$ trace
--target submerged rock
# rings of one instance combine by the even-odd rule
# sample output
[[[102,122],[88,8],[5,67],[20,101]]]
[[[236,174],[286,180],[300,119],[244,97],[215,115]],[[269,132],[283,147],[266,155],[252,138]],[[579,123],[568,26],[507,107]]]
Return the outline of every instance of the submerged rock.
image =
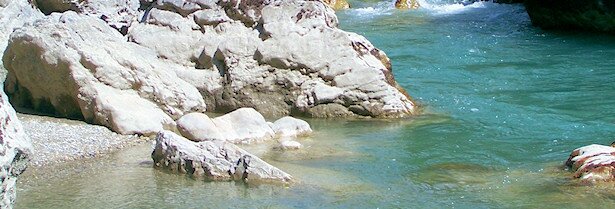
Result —
[[[20,122],[17,117],[13,107],[9,104],[8,99],[4,92],[0,91],[0,208],[12,208],[16,197],[16,188],[17,177],[24,172],[27,167],[31,150],[31,144],[24,131]]]
[[[228,141],[232,143],[248,143],[270,139],[274,138],[274,132],[262,115],[252,108],[241,108],[230,113],[211,119],[207,115],[200,113],[191,113],[184,116],[177,121],[177,125],[178,129],[183,136],[193,141],[208,141],[217,140]]]
[[[600,32],[615,33],[615,1],[608,0],[525,0],[525,6],[527,11],[533,24],[545,29],[581,30],[600,31]]]
[[[611,146],[606,146],[594,144],[575,149],[571,154],[565,164],[568,167],[574,172],[574,177],[587,181],[595,182],[596,181],[611,181],[615,180],[615,148]]]
[[[280,141],[279,149],[286,150],[294,150],[299,149],[303,146],[298,142],[290,139],[284,139]]]
[[[329,6],[335,10],[349,9],[350,8],[350,4],[345,0],[322,0],[325,4]]]
[[[163,131],[158,134],[156,138],[156,144],[152,156],[155,166],[177,172],[188,174],[198,178],[204,178],[210,180],[235,180],[249,182],[277,182],[288,183],[292,181],[293,177],[277,168],[270,165],[259,158],[239,148],[235,145],[231,143],[223,141],[215,141],[193,142],[174,133],[169,131]]]
[[[419,2],[416,0],[410,0],[410,2],[409,2],[406,0],[396,0],[395,5],[396,8],[399,9],[418,9],[420,6]]]

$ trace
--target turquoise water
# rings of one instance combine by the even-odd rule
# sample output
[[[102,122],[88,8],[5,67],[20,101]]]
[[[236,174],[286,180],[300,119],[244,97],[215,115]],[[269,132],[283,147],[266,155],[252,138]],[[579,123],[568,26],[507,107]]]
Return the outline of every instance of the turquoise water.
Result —
[[[149,160],[150,144],[144,144],[109,156],[71,164],[56,170],[32,171],[21,179],[17,208],[324,208],[615,208],[615,189],[614,185],[585,186],[571,180],[570,174],[560,167],[572,149],[592,143],[609,144],[615,140],[615,38],[601,35],[542,31],[532,26],[522,6],[476,3],[465,7],[451,4],[423,3],[424,8],[417,11],[399,11],[392,9],[392,2],[366,1],[351,1],[356,9],[338,12],[342,28],[364,35],[392,59],[396,79],[424,107],[424,115],[408,120],[309,120],[317,134],[299,141],[306,147],[300,151],[284,152],[269,149],[266,144],[246,148],[296,177],[301,182],[288,187],[273,185],[249,185],[231,182],[203,182],[153,169]]]

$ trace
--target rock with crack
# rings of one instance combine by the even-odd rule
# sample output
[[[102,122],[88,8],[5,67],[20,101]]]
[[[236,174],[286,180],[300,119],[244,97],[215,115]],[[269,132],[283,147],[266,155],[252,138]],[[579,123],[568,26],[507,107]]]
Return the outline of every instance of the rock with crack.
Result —
[[[574,177],[582,180],[591,182],[610,181],[615,180],[615,148],[612,146],[608,146],[592,144],[590,145],[575,149],[571,154],[565,164],[568,167],[574,172]]]
[[[155,166],[176,172],[183,173],[199,178],[220,181],[231,180],[244,181],[250,183],[264,182],[285,183],[290,183],[293,179],[290,175],[279,169],[265,162],[259,158],[239,148],[235,145],[231,143],[223,141],[215,141],[193,142],[174,133],[169,131],[163,131],[158,134],[156,138],[156,144],[152,156]]]
[[[186,113],[204,111],[206,106],[202,97],[197,88],[178,77],[175,72],[184,67],[161,59],[152,50],[127,41],[123,36],[100,19],[69,11],[61,14],[54,13],[27,26],[18,29],[12,34],[6,51],[3,57],[4,65],[8,71],[5,89],[12,98],[11,102],[17,106],[24,106],[65,117],[79,118],[91,123],[104,125],[121,134],[154,134],[163,129],[175,129],[175,120]]]
[[[48,15],[54,12],[63,13],[61,12],[71,11],[102,19],[112,27],[124,34],[126,34],[131,24],[138,22],[138,18],[142,15],[139,9],[141,8],[141,4],[140,0],[89,0],[85,1],[81,0],[35,0],[38,7],[42,12]]]
[[[211,119],[207,115],[200,113],[190,113],[180,118],[177,122],[177,127],[180,133],[185,137],[193,141],[211,141],[216,140],[227,141],[233,143],[249,143],[271,139],[274,137],[274,132],[265,120],[263,116],[255,110],[251,108],[241,108],[230,113]]]
[[[390,59],[362,36],[339,29],[337,18],[333,10],[321,1],[293,0],[250,1],[228,0],[201,1],[197,0],[158,0],[143,18],[143,23],[131,26],[128,35],[130,41],[154,50],[159,57],[187,68],[176,74],[198,88],[211,111],[227,112],[243,107],[252,107],[266,116],[281,116],[291,114],[315,117],[403,117],[415,114],[416,108],[410,98],[394,79]]]
[[[27,167],[31,150],[31,145],[13,108],[8,101],[8,97],[0,90],[0,208],[12,208],[16,197],[16,184],[18,176],[24,172]]]

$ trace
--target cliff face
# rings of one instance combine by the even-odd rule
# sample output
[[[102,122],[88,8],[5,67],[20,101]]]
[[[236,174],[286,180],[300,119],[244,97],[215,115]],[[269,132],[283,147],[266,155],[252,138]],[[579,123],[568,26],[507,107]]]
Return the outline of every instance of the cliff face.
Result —
[[[15,105],[25,106],[67,117],[81,118],[94,123],[105,125],[120,133],[136,133],[151,134],[174,126],[175,120],[187,113],[207,111],[227,112],[243,107],[252,107],[265,115],[276,116],[292,114],[316,117],[404,117],[415,113],[415,105],[397,84],[393,76],[389,58],[362,36],[340,30],[335,12],[321,1],[254,0],[248,1],[229,0],[139,1],[135,0],[99,1],[92,0],[84,2],[58,1],[54,3],[67,5],[46,5],[44,10],[65,13],[53,13],[15,31],[11,36],[3,61],[9,73],[5,86]]]
[[[525,6],[533,24],[545,29],[583,30],[604,32],[611,33],[615,33],[615,1],[593,0],[588,1],[576,0],[525,0]]]

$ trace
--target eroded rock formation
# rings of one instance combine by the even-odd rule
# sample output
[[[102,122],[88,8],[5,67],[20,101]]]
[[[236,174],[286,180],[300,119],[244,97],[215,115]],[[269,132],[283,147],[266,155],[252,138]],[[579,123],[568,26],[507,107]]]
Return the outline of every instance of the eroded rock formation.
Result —
[[[208,180],[233,180],[249,182],[274,182],[287,183],[291,182],[293,178],[288,174],[239,148],[230,142],[222,141],[213,141],[193,142],[174,133],[167,131],[163,131],[158,134],[156,138],[156,144],[152,156],[155,166],[176,172],[187,174],[197,178],[204,178]]]
[[[12,102],[19,106],[30,106],[36,109],[67,117],[82,118],[90,122],[107,126],[121,134],[154,134],[161,130],[176,127],[173,118],[178,118],[185,113],[205,110],[205,104],[197,89],[177,76],[173,71],[181,66],[160,61],[155,53],[146,48],[130,42],[100,19],[78,14],[70,11],[61,14],[56,13],[37,21],[32,25],[17,29],[12,35],[3,59],[8,73],[5,89],[12,97]]]
[[[415,105],[394,79],[389,59],[362,36],[340,30],[333,10],[319,1],[295,0],[246,1],[230,0],[178,0],[139,1],[138,18],[134,18],[135,1],[112,1],[105,3],[92,0],[87,2],[75,1],[60,1],[70,5],[66,7],[48,5],[46,11],[58,11],[32,24],[16,30],[12,35],[3,60],[9,74],[5,86],[14,103],[65,117],[82,118],[89,122],[105,125],[122,134],[150,134],[175,127],[174,120],[187,113],[207,111],[228,112],[243,107],[251,107],[268,116],[301,115],[316,117],[404,117],[415,113]],[[118,28],[114,21],[116,16],[127,29]]]
[[[587,181],[595,182],[596,181],[611,181],[615,180],[615,148],[611,146],[606,146],[593,144],[576,149],[572,152],[565,164],[567,166],[574,172],[574,177]]]
[[[11,105],[9,104],[8,99],[4,92],[0,91],[0,208],[12,208],[16,197],[16,188],[17,177],[24,172],[27,167],[31,150],[31,144],[24,131],[20,122],[19,122],[15,112]]]

